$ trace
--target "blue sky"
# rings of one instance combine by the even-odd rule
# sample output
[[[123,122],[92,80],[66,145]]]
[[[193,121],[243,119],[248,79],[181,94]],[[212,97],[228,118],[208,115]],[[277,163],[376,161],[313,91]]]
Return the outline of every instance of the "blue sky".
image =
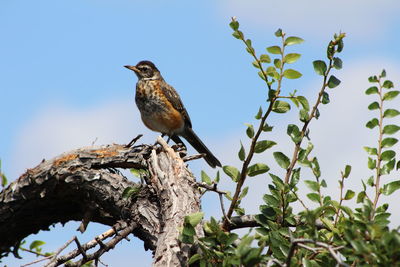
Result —
[[[77,147],[110,143],[125,143],[138,134],[144,132],[143,142],[153,143],[157,135],[144,128],[134,102],[134,88],[137,78],[122,65],[134,64],[143,59],[152,60],[158,67],[166,80],[178,90],[192,119],[194,130],[225,164],[237,165],[236,155],[240,138],[246,143],[244,123],[251,122],[259,106],[265,103],[265,88],[251,64],[252,60],[244,50],[243,45],[231,36],[230,17],[236,15],[246,36],[252,39],[258,54],[266,52],[264,48],[279,42],[272,34],[280,27],[289,34],[302,37],[306,42],[290,51],[302,53],[301,61],[292,66],[303,73],[302,79],[285,83],[285,92],[296,89],[306,96],[314,96],[321,80],[313,72],[311,62],[324,57],[326,45],[334,32],[342,31],[347,33],[343,55],[344,69],[335,75],[342,80],[342,85],[331,94],[332,104],[322,108],[321,120],[312,124],[312,137],[322,165],[326,170],[328,183],[336,190],[339,170],[349,162],[357,166],[353,186],[357,189],[360,178],[366,178],[365,169],[366,156],[361,148],[374,140],[373,135],[362,126],[370,117],[365,106],[372,101],[362,95],[368,84],[365,78],[386,68],[389,77],[398,85],[400,70],[400,20],[398,16],[400,5],[395,1],[335,1],[335,5],[321,1],[237,1],[201,1],[194,3],[183,1],[136,1],[118,0],[54,1],[46,0],[28,1],[0,1],[0,94],[1,98],[0,113],[0,156],[4,171],[12,181],[29,168],[34,167],[44,158],[50,158]],[[144,257],[140,242],[127,242],[104,260],[111,266],[122,266],[134,253],[147,264],[151,261],[149,252]],[[296,111],[283,116],[273,116],[270,122],[276,126],[277,133],[268,138],[284,142],[278,149],[290,153],[291,148],[284,133],[286,123],[296,120]],[[48,240],[48,250],[54,250],[74,235],[75,224],[68,224],[69,232],[59,227],[56,233],[45,233],[38,237]],[[256,205],[266,188],[265,179],[248,181],[256,187],[248,201],[249,211],[256,212]],[[203,202],[207,212],[218,215],[214,196],[207,196]],[[210,170],[202,160],[189,164],[197,175],[201,169]],[[105,228],[95,226],[84,238],[90,239]],[[10,267],[26,262],[6,259]],[[268,158],[258,158],[272,167],[274,163]]]

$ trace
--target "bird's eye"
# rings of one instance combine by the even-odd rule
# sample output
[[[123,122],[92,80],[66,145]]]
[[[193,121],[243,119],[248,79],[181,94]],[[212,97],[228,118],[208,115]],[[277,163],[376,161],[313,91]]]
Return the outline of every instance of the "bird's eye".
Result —
[[[148,66],[141,66],[137,68],[141,71],[147,71],[149,69]]]

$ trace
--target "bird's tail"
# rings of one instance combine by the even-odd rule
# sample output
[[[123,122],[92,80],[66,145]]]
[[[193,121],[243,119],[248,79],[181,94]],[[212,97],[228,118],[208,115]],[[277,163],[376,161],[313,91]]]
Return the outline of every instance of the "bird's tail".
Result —
[[[211,152],[200,139],[193,131],[190,127],[186,128],[183,134],[182,135],[193,147],[195,149],[200,153],[205,154],[204,158],[209,165],[213,168],[217,166],[221,167],[221,163],[220,162]]]

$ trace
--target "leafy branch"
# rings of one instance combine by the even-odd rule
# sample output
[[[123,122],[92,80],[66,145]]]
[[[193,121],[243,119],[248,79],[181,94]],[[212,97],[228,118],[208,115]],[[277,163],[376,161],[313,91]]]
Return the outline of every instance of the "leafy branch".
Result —
[[[340,53],[343,48],[343,39],[345,36],[344,32],[337,35],[335,35],[333,40],[329,44],[327,50],[327,57],[329,61],[328,67],[325,62],[321,60],[317,60],[313,62],[315,72],[323,77],[323,83],[315,103],[309,115],[307,109],[300,110],[300,120],[304,123],[300,132],[296,125],[289,125],[288,130],[288,134],[292,136],[292,140],[296,143],[291,162],[286,168],[285,183],[288,184],[294,168],[299,159],[301,150],[301,144],[304,138],[307,134],[309,124],[313,118],[318,119],[320,114],[318,108],[321,103],[325,104],[329,103],[329,95],[325,90],[328,88],[334,88],[340,84],[340,81],[333,75],[329,76],[330,72],[332,68],[341,69],[342,65],[340,58],[334,57],[335,53]]]
[[[302,38],[294,37],[285,38],[286,34],[279,29],[274,35],[281,38],[282,46],[273,46],[267,47],[267,51],[272,54],[280,55],[280,59],[274,59],[274,66],[270,66],[265,70],[262,63],[271,63],[271,59],[269,55],[263,54],[259,57],[256,56],[255,50],[252,46],[250,39],[246,39],[243,34],[239,29],[239,23],[233,17],[230,26],[234,31],[233,36],[243,42],[246,46],[246,51],[256,60],[252,63],[259,71],[259,75],[266,83],[269,91],[268,96],[269,105],[265,113],[263,114],[261,106],[255,118],[261,120],[255,132],[253,125],[249,124],[246,132],[251,141],[248,154],[246,154],[242,144],[239,153],[239,159],[243,161],[241,171],[231,166],[223,166],[224,172],[236,182],[236,188],[233,197],[227,196],[231,203],[223,223],[223,228],[228,229],[229,220],[235,210],[240,212],[238,205],[240,201],[244,196],[242,188],[245,181],[248,176],[255,176],[267,172],[270,168],[263,163],[259,163],[249,166],[255,153],[261,153],[275,145],[276,143],[272,141],[266,140],[259,141],[259,137],[263,131],[271,131],[273,127],[267,126],[266,121],[271,112],[284,113],[290,109],[290,105],[286,102],[277,100],[281,91],[282,83],[283,78],[294,79],[299,78],[302,74],[292,69],[284,69],[285,63],[294,63],[301,55],[293,53],[285,55],[285,46],[296,44],[303,42]],[[277,86],[276,90],[272,89],[272,84],[277,82]]]
[[[378,126],[378,142],[377,147],[364,147],[365,151],[372,157],[368,157],[368,168],[375,171],[375,178],[373,175],[368,179],[367,184],[375,188],[375,196],[373,202],[373,209],[376,210],[379,198],[381,194],[389,195],[400,188],[400,181],[394,181],[384,185],[382,188],[381,183],[381,179],[382,175],[388,175],[395,168],[396,160],[396,153],[394,150],[388,149],[397,143],[398,139],[391,137],[384,138],[385,135],[392,135],[396,133],[400,130],[399,126],[392,124],[384,125],[384,119],[391,118],[398,116],[400,113],[397,109],[384,109],[385,102],[392,100],[399,95],[400,91],[392,90],[394,87],[393,83],[389,80],[382,81],[386,76],[386,72],[384,69],[379,76],[373,76],[369,77],[369,82],[378,85],[368,88],[365,92],[367,95],[378,94],[378,100],[371,103],[368,107],[369,110],[378,110],[379,114],[378,118],[374,118],[367,122],[366,127],[372,129]],[[364,188],[364,191],[359,194],[360,203],[366,195]],[[396,169],[398,169],[400,165],[397,163]],[[387,93],[383,91],[387,89]]]

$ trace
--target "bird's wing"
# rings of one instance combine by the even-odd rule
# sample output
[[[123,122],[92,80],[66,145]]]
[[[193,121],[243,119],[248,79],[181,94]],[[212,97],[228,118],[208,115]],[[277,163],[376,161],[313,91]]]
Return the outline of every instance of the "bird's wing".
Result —
[[[182,102],[178,94],[175,89],[171,86],[167,84],[163,85],[165,86],[161,86],[161,88],[164,94],[169,101],[175,109],[179,111],[182,115],[186,124],[191,128],[192,126],[191,121],[189,115]]]

